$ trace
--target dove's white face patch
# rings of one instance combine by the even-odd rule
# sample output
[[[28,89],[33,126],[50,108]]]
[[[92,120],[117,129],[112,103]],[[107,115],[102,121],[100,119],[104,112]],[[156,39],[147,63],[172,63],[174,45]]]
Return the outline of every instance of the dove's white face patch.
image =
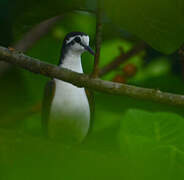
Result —
[[[82,36],[81,41],[82,39],[82,42],[84,45],[89,46],[89,36]]]
[[[66,41],[66,44],[68,44],[72,42],[75,38],[76,37],[78,36],[73,36],[75,37],[68,38],[70,39]]]

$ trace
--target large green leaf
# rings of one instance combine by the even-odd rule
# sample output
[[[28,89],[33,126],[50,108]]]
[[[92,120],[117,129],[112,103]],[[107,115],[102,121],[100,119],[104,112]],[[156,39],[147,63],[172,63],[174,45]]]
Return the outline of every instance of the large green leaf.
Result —
[[[171,53],[175,51],[184,41],[184,25],[183,21],[184,17],[184,0],[148,0],[117,0],[115,1],[109,0],[104,1],[103,5],[107,14],[113,21],[117,25],[122,28],[136,35],[147,42],[154,48],[162,52],[167,53]]]
[[[150,176],[149,180],[150,179],[183,179],[184,175],[184,171],[180,168],[184,166],[184,141],[183,143],[184,133],[183,131],[184,127],[184,118],[176,114],[172,113],[165,112],[151,113],[142,110],[130,109],[125,113],[124,118],[121,124],[121,129],[119,137],[120,144],[123,156],[126,156],[128,163],[133,170],[137,179],[145,178]]]
[[[184,40],[184,25],[183,21],[184,17],[184,0],[166,0],[158,1],[152,0],[148,1],[144,0],[116,0],[115,2],[111,0],[106,0],[108,1],[103,1],[103,5],[105,12],[105,16],[102,17],[106,19],[106,23],[113,22],[111,25],[114,29],[124,29],[144,40],[154,48],[162,52],[167,53],[172,53],[180,47]],[[96,1],[86,0],[68,0],[70,1],[59,0],[48,1],[38,0],[40,1],[32,0],[25,1],[21,0],[16,0],[16,5],[12,11],[14,12],[14,18],[13,27],[16,37],[18,37],[24,32],[43,20],[75,10],[83,9],[92,11],[96,9]],[[112,37],[110,33],[108,37]],[[105,30],[108,31],[109,28]]]

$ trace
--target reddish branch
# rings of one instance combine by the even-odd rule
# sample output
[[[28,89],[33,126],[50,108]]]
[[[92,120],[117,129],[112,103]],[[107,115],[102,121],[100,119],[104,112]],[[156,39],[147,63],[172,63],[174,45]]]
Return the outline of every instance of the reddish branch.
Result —
[[[92,75],[93,78],[98,77],[99,67],[100,51],[101,46],[101,42],[102,26],[102,21],[101,23],[102,18],[102,14],[101,9],[100,2],[99,0],[98,8],[96,16],[96,34],[95,38],[96,36],[95,43],[95,54],[94,65]]]
[[[118,67],[126,60],[136,55],[144,49],[146,45],[144,45],[146,44],[142,42],[137,44],[134,47],[126,53],[123,52],[120,56],[116,57],[113,61],[106,65],[99,71],[99,75],[100,77],[110,72]]]

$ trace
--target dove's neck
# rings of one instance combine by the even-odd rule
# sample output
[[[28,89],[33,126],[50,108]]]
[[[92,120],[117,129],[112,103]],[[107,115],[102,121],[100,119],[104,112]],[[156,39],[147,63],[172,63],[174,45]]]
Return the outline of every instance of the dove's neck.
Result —
[[[79,73],[83,73],[83,71],[81,63],[81,53],[74,53],[69,51],[66,55],[62,61],[62,64],[61,62],[60,67],[63,67]]]

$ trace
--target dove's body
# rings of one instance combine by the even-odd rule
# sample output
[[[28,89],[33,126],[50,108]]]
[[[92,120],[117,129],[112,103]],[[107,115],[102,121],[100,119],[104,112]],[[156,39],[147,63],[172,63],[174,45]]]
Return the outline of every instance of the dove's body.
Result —
[[[62,137],[64,132],[65,138],[70,135],[76,137],[79,141],[83,139],[87,134],[89,128],[90,120],[90,110],[88,100],[84,88],[79,88],[69,83],[60,80],[54,79],[55,83],[55,95],[52,102],[51,109],[50,117],[52,118],[50,121],[50,135],[53,136],[61,133]],[[64,61],[62,65],[61,66],[80,73],[84,73],[83,72],[81,64],[80,56],[67,56],[68,59]],[[57,130],[58,129],[59,133],[58,134]],[[58,126],[61,128],[57,128]]]
[[[47,111],[42,117],[44,124],[46,121],[46,127],[47,132],[50,137],[54,137],[62,139],[68,142],[72,141],[76,142],[80,142],[84,139],[88,132],[90,124],[90,109],[86,93],[84,88],[79,88],[71,84],[57,79],[54,79],[50,81],[52,91],[48,90],[52,93],[45,93],[46,98],[50,100],[45,103],[45,109]],[[75,51],[77,50],[64,49],[66,53],[63,55],[59,66],[66,68],[79,73],[83,73],[81,62],[81,54],[84,50]],[[83,38],[87,46],[89,45],[89,37],[85,35],[85,38]],[[51,98],[46,97],[50,94],[52,94]],[[70,44],[70,39],[68,39],[68,40]],[[44,108],[44,102],[42,107]],[[82,36],[81,37],[82,40]]]

